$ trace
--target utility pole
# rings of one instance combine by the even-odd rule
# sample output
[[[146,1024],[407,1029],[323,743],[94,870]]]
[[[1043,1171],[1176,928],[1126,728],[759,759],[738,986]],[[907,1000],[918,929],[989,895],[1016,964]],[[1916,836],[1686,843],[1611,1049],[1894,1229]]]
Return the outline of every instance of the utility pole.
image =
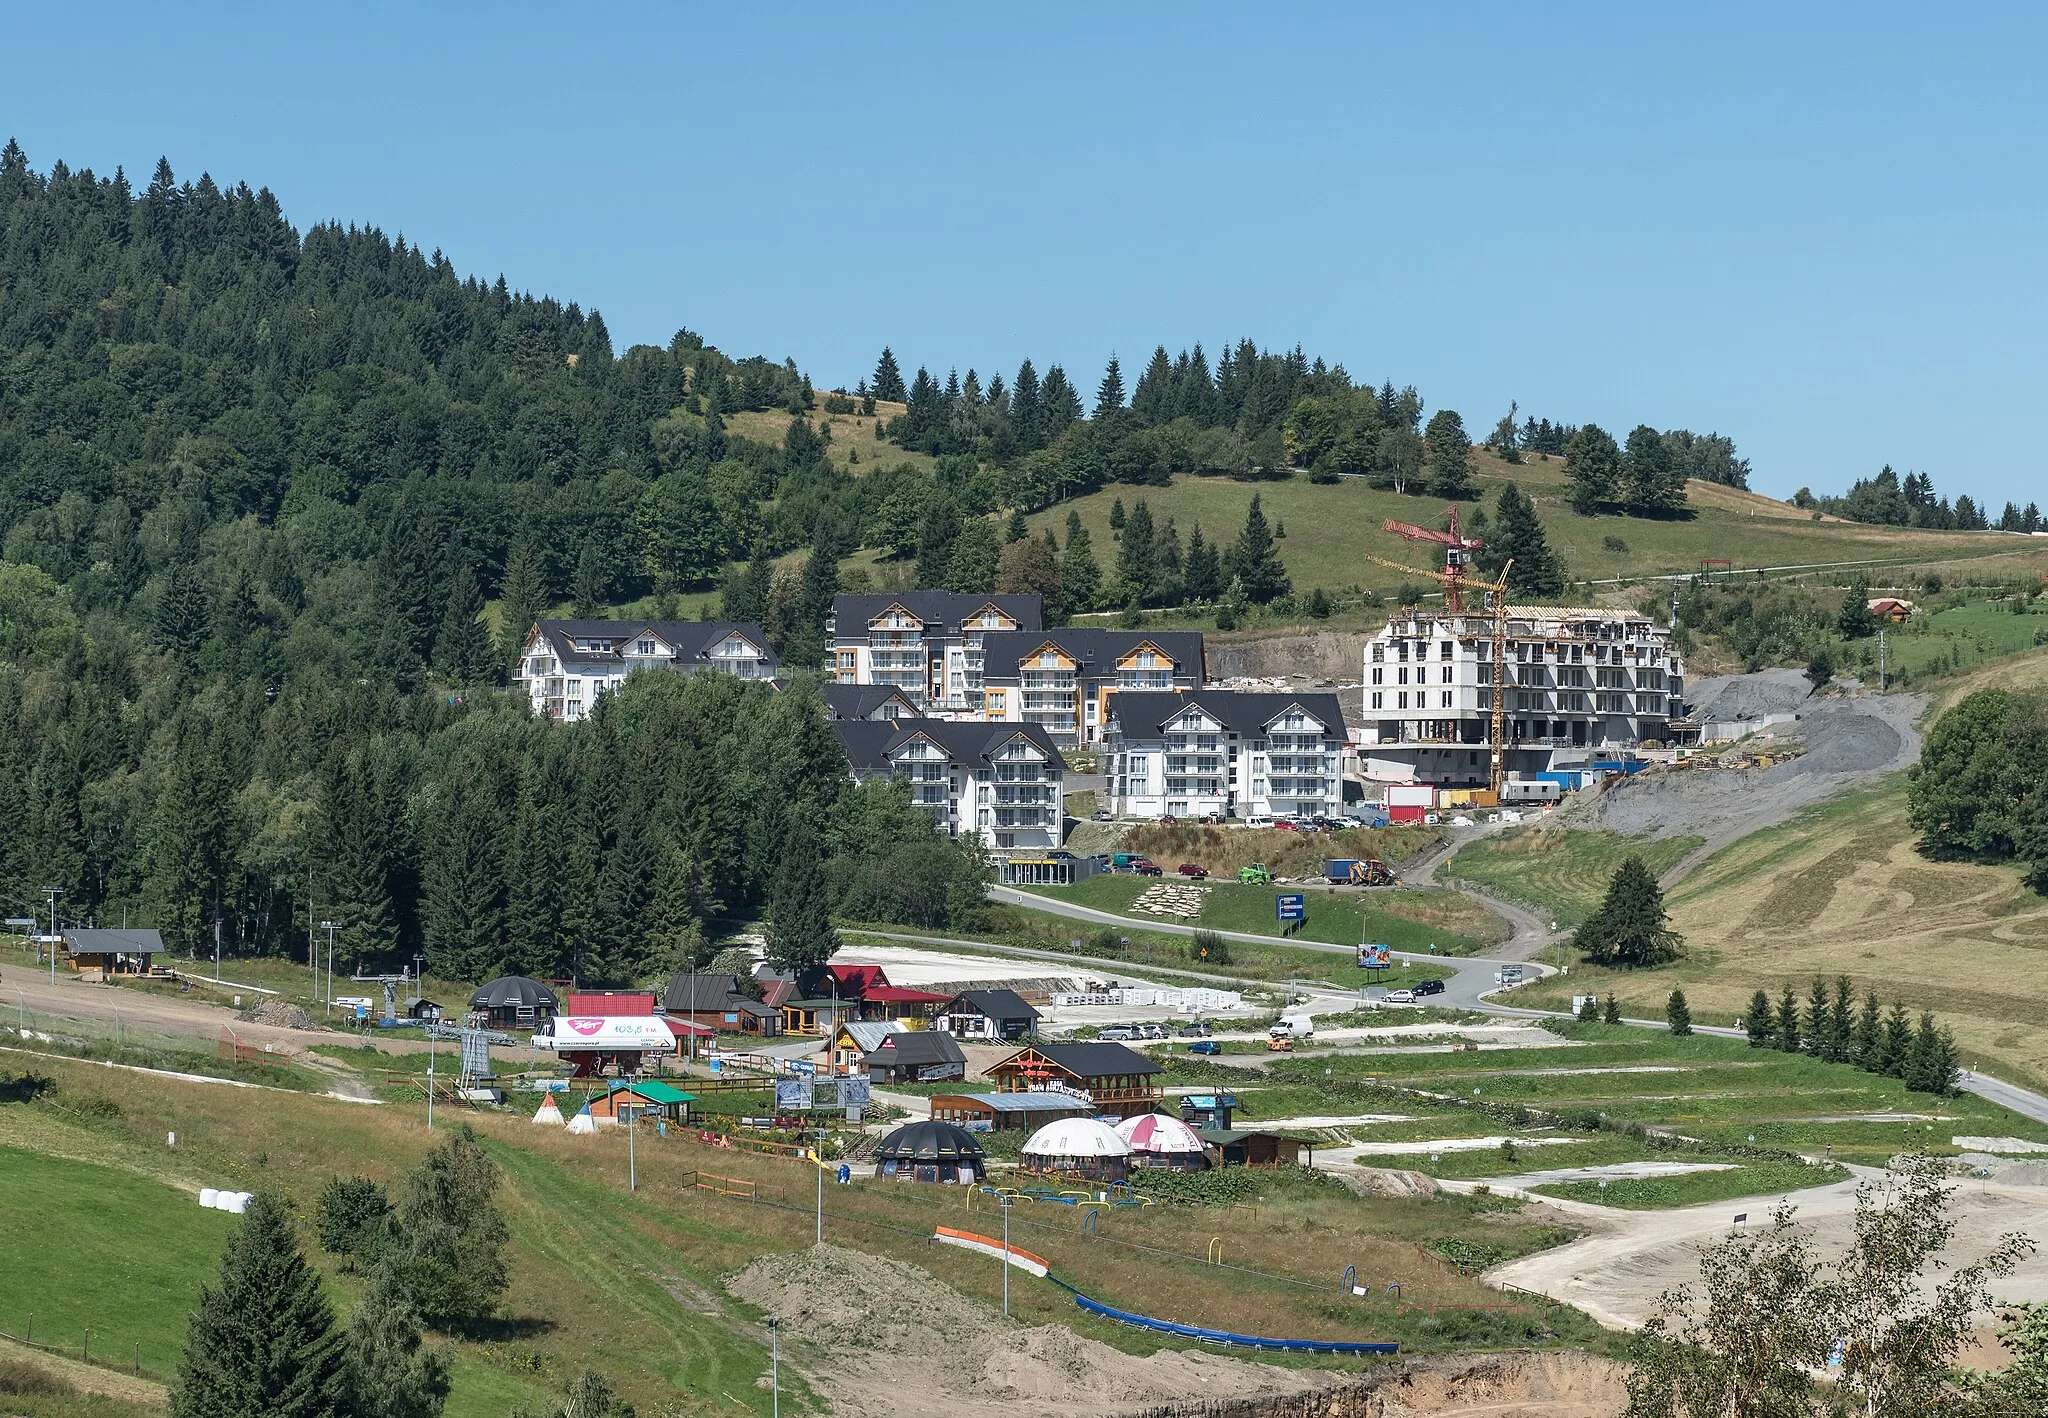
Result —
[[[822,1186],[824,1171],[822,1151],[825,1134],[824,1126],[821,1122],[818,1128],[815,1161],[818,1168],[816,1226],[814,1240],[816,1244],[822,1244]]]
[[[427,1096],[427,1125],[430,1131],[433,1126],[433,1106],[435,1086],[435,1034],[429,1030],[429,1062]]]
[[[55,966],[56,962],[57,940],[60,934],[57,919],[56,898],[65,892],[62,886],[46,886],[41,889],[48,900],[51,925],[51,939],[49,946],[50,980],[53,985],[56,979]]]
[[[637,1116],[640,1109],[636,1106],[628,1109],[629,1151],[629,1191],[637,1192],[637,1172],[635,1148],[635,1139]]]
[[[1881,620],[1878,626],[1880,681],[1880,689],[1882,693],[1887,689],[1888,671],[1887,658],[1886,629],[1884,624]]]
[[[1003,1313],[1006,1320],[1010,1315],[1010,1211],[1012,1203],[1011,1198],[1003,1197],[1002,1204],[1004,1226],[1003,1241],[1004,1245],[1003,1268]]]
[[[771,1333],[771,1372],[772,1418],[779,1418],[779,1318],[771,1316],[769,1322]]]

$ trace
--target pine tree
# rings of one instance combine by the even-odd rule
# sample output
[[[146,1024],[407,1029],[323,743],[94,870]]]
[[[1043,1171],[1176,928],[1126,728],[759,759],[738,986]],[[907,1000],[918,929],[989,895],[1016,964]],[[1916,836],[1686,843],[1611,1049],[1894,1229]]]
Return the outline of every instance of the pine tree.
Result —
[[[956,539],[945,582],[946,589],[963,594],[984,594],[994,591],[1001,549],[995,527],[984,518],[977,517],[967,520]]]
[[[1882,1072],[1883,1044],[1883,1027],[1877,993],[1874,988],[1867,991],[1855,1029],[1853,1045],[1853,1060],[1866,1071]]]
[[[1669,1031],[1674,1037],[1685,1037],[1692,1035],[1693,1027],[1688,1003],[1682,990],[1674,988],[1668,999],[1666,1012]]]
[[[885,346],[878,360],[872,382],[872,394],[877,401],[897,403],[904,403],[907,397],[903,378],[897,361],[891,349]]]
[[[1616,868],[1600,908],[1578,929],[1573,941],[1590,962],[1620,968],[1639,968],[1666,963],[1683,955],[1683,938],[1668,928],[1661,890],[1639,855],[1631,854]]]
[[[722,591],[720,617],[725,620],[760,624],[765,620],[769,596],[773,585],[774,563],[764,552],[756,555],[743,571],[736,572],[728,581]]]
[[[1565,568],[1550,547],[1532,501],[1512,481],[1504,484],[1497,498],[1494,525],[1474,559],[1482,571],[1495,578],[1506,565],[1509,593],[1541,597],[1560,596],[1565,586]]]
[[[1805,1018],[1805,1037],[1807,1050],[1817,1057],[1825,1057],[1830,1047],[1829,1033],[1831,1016],[1829,987],[1823,979],[1816,977],[1810,989]]]
[[[1829,1062],[1850,1062],[1855,1052],[1855,1021],[1852,1013],[1854,997],[1852,980],[1845,976],[1839,976],[1836,982],[1830,1012],[1827,1049],[1824,1055]]]
[[[1433,479],[1433,491],[1439,496],[1454,500],[1463,500],[1473,496],[1470,461],[1470,439],[1458,413],[1444,408],[1432,416],[1425,429],[1424,443]]]
[[[1248,507],[1244,528],[1230,553],[1226,569],[1229,577],[1238,585],[1246,599],[1256,604],[1266,604],[1289,592],[1291,585],[1288,575],[1280,561],[1262,510],[1260,497],[1255,494]]]
[[[1837,617],[1837,632],[1847,641],[1875,635],[1876,621],[1868,606],[1869,594],[1867,584],[1859,575],[1847,590]]]
[[[419,1313],[394,1266],[379,1267],[349,1325],[347,1333],[345,1379],[348,1418],[435,1418],[442,1412],[450,1386],[449,1357],[424,1346]]]
[[[1185,599],[1190,602],[1209,603],[1219,598],[1223,589],[1221,562],[1216,548],[1204,539],[1198,523],[1191,532],[1184,565],[1183,586]]]
[[[1619,1004],[1616,996],[1611,993],[1606,997],[1603,1008],[1603,1022],[1608,1024],[1617,1025],[1623,1022]]]
[[[1767,993],[1759,988],[1753,995],[1743,1021],[1751,1048],[1769,1048],[1775,1039],[1776,1028],[1774,1011]]]
[[[353,1418],[345,1400],[342,1342],[317,1275],[300,1255],[285,1202],[272,1192],[259,1192],[251,1200],[224,1253],[217,1286],[204,1287],[189,1320],[186,1350],[170,1398],[170,1418]]]
[[[1797,999],[1791,987],[1787,983],[1779,1000],[1776,1041],[1778,1048],[1785,1052],[1797,1052],[1801,1050],[1800,1020]]]
[[[767,959],[777,970],[800,971],[825,964],[840,945],[831,921],[821,842],[806,820],[799,819],[786,831],[771,895],[771,914],[767,945]]]
[[[1029,528],[1022,508],[1014,508],[1006,524],[1003,540],[1006,546],[1025,539],[1029,536]]]
[[[575,614],[579,618],[593,618],[603,610],[605,603],[606,581],[601,556],[593,540],[586,538],[580,551],[575,574],[574,599]]]
[[[518,659],[527,636],[550,604],[542,560],[530,541],[522,539],[515,543],[508,554],[501,591],[501,637],[499,647],[500,663],[509,665]]]
[[[1601,1005],[1597,995],[1587,995],[1583,999],[1576,1017],[1581,1022],[1592,1023],[1601,1021]]]
[[[1912,1029],[1904,1004],[1894,1000],[1884,1024],[1880,1061],[1881,1067],[1875,1071],[1894,1078],[1905,1077],[1906,1062],[1913,1036]]]
[[[1121,532],[1126,525],[1127,515],[1121,497],[1117,497],[1113,501],[1108,518],[1108,525],[1113,534]]]
[[[1075,518],[1070,520],[1067,543],[1060,560],[1060,581],[1068,613],[1073,614],[1093,609],[1097,603],[1101,578],[1100,569],[1093,554],[1087,529]]]
[[[1100,420],[1105,414],[1122,410],[1124,406],[1125,392],[1118,359],[1113,353],[1109,360],[1096,395],[1093,416]]]
[[[1118,544],[1117,582],[1119,586],[1118,599],[1143,604],[1150,592],[1156,576],[1154,523],[1147,503],[1139,498],[1126,520]]]
[[[1594,514],[1620,498],[1621,450],[1614,440],[1596,424],[1582,425],[1567,443],[1565,453],[1566,473],[1572,483],[1572,508],[1584,516]]]

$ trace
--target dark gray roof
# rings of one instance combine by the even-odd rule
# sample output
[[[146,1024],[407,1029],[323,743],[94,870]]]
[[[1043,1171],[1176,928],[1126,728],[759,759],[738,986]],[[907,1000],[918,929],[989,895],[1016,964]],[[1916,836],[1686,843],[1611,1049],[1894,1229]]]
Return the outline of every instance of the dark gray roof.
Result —
[[[1151,1058],[1116,1042],[1086,1042],[1036,1045],[1036,1051],[1077,1076],[1092,1077],[1149,1074],[1161,1072],[1163,1067]]]
[[[888,610],[891,605],[899,605],[925,624],[927,636],[939,634],[959,635],[961,621],[992,604],[1016,622],[1022,631],[1039,631],[1043,625],[1042,597],[1037,594],[964,594],[933,590],[923,590],[878,594],[842,594],[834,597],[832,626],[834,634],[864,634],[868,623]]]
[[[623,620],[570,620],[537,621],[535,630],[546,639],[567,670],[618,670],[637,662],[624,655],[619,647],[649,632],[676,650],[676,658],[657,662],[676,668],[706,667],[712,663],[708,650],[736,631],[758,649],[760,662],[772,671],[781,665],[760,626],[754,623],[715,621]],[[610,652],[577,650],[574,640],[610,639],[615,647]]]
[[[664,996],[664,1008],[669,1011],[694,1012],[708,1012],[728,1008],[727,1000],[738,993],[738,979],[731,974],[683,973],[673,975],[667,985]]]
[[[1291,693],[1201,689],[1175,692],[1121,692],[1111,699],[1110,716],[1122,725],[1126,734],[1149,736],[1191,705],[1198,705],[1231,731],[1244,737],[1264,734],[1267,725],[1295,706],[1322,723],[1327,734],[1341,736],[1345,728],[1339,697],[1333,693]]]
[[[1033,1022],[1040,1017],[1039,1012],[1014,991],[999,988],[963,991],[956,995],[952,1003],[966,1005],[985,1016],[997,1020],[1021,1019]]]
[[[930,1120],[908,1123],[888,1134],[876,1147],[873,1155],[879,1160],[917,1162],[966,1161],[985,1157],[985,1149],[971,1133],[953,1124]]]
[[[492,981],[472,994],[468,1003],[472,1009],[494,1009],[512,1007],[536,1008],[541,1006],[559,1008],[559,999],[549,987],[527,977],[507,976]]]
[[[831,718],[835,720],[881,720],[887,717],[915,718],[919,711],[917,706],[898,689],[888,685],[874,685],[827,683],[820,688]],[[893,716],[884,715],[885,707],[895,705],[899,712]]]
[[[831,724],[853,769],[859,772],[888,771],[892,766],[888,755],[911,738],[922,735],[942,747],[950,761],[977,767],[992,766],[991,755],[1015,737],[1024,737],[1045,754],[1049,764],[1064,772],[1066,762],[1042,725],[1034,723],[995,723],[967,720],[907,719],[894,721],[840,720]]]
[[[1204,676],[1204,639],[1199,631],[1152,631],[1086,627],[1070,627],[1041,632],[994,632],[984,638],[984,678],[986,682],[1016,680],[1019,660],[1050,641],[1075,660],[1083,676],[1112,672],[1118,659],[1142,643],[1150,643],[1173,662],[1175,676],[1201,682]]]
[[[66,928],[62,933],[66,950],[73,955],[123,954],[134,955],[163,953],[164,947],[159,931],[152,929],[78,929]]]
[[[887,1035],[861,1061],[863,1066],[881,1064],[892,1067],[921,1066],[937,1063],[965,1063],[965,1053],[949,1032],[930,1030],[902,1030]]]

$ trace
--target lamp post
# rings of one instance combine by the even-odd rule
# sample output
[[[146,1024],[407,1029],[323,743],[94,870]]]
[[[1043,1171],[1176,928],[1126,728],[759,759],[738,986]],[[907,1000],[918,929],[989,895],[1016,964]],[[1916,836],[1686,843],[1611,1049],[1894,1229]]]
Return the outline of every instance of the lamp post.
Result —
[[[824,1127],[821,1122],[818,1128],[815,1161],[818,1175],[817,1182],[817,1204],[814,1243],[822,1245],[822,1188],[824,1169],[822,1152],[825,1133]]]
[[[637,1172],[635,1146],[636,1123],[639,1110],[638,1106],[628,1106],[629,1155],[629,1191],[637,1191]],[[629,1088],[629,1097],[633,1096]]]
[[[772,1418],[779,1418],[779,1317],[770,1316],[769,1323],[771,1334],[771,1374]]]
[[[433,1124],[433,1108],[435,1085],[435,1034],[429,1030],[429,1062],[427,1096],[427,1126],[431,1131]]]
[[[324,1003],[326,1012],[331,1014],[335,933],[339,926],[330,919],[318,923],[327,931],[327,965]]]
[[[1010,1314],[1010,1215],[1013,1199],[1009,1197],[1001,1197],[1004,1229],[1003,1234],[1003,1313],[1006,1320]]]
[[[41,889],[48,901],[51,924],[51,937],[49,953],[50,981],[53,986],[56,979],[55,968],[58,931],[56,898],[64,893],[64,888],[60,886],[46,886]]]

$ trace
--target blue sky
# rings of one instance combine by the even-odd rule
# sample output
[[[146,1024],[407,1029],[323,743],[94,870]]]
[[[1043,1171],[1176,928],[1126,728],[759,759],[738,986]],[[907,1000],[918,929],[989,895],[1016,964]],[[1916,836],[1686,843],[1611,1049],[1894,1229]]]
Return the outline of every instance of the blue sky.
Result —
[[[1507,408],[1624,431],[1640,422],[1732,434],[1765,491],[1834,490],[1888,462],[1992,502],[2043,497],[2035,406],[2044,382],[2044,32],[2040,7],[1645,6],[1166,7],[381,6],[109,7],[14,7],[0,122],[44,169],[55,159],[144,179],[162,153],[180,175],[271,186],[299,226],[327,217],[381,224],[482,273],[603,310],[619,348],[691,327],[730,352],[791,356],[823,386],[855,383],[886,340],[906,363],[1012,373],[1021,357],[1062,364],[1088,389],[1111,350],[1138,365],[1155,344],[1299,343],[1365,377],[1410,383],[1479,432]]]

